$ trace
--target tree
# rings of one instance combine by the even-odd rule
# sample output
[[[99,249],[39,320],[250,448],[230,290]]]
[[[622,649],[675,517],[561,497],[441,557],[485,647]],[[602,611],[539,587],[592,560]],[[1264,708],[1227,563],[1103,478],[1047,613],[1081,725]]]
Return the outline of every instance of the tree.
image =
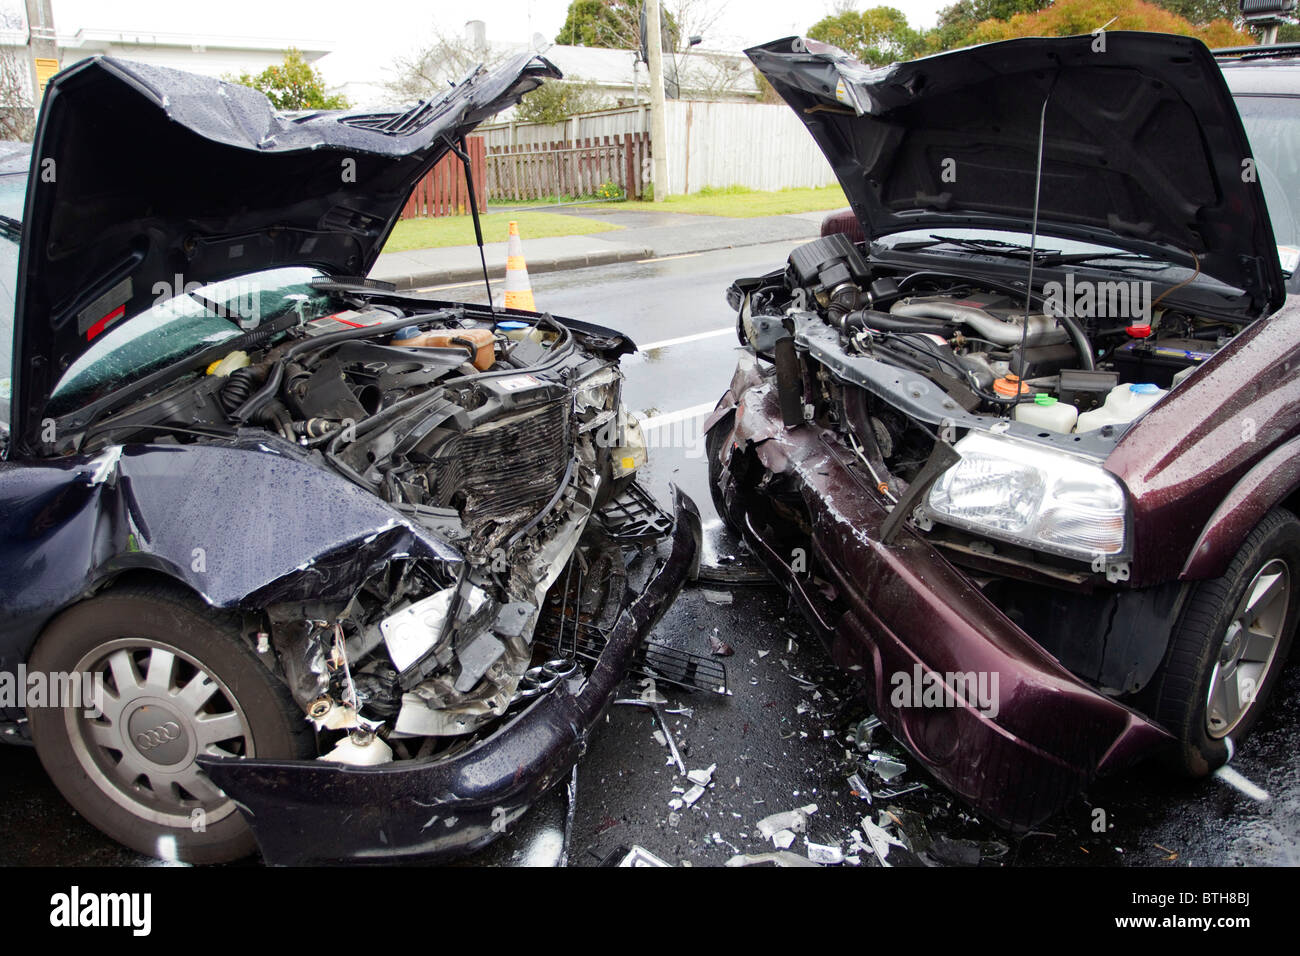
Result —
[[[32,81],[29,61],[24,48],[7,47],[0,50],[0,139],[30,141],[35,132],[35,112],[32,94]]]
[[[555,39],[558,44],[631,50],[639,49],[642,0],[571,0],[566,19]],[[664,50],[676,49],[682,36],[678,15],[665,11]]]
[[[318,71],[306,62],[300,51],[291,47],[285,54],[282,63],[271,65],[257,75],[245,73],[234,78],[234,82],[256,89],[266,95],[276,110],[323,110],[347,108],[349,104],[346,98],[339,94],[327,94],[324,79]]]
[[[881,6],[858,12],[845,8],[820,20],[808,30],[808,37],[838,46],[867,65],[880,66],[893,62],[911,58],[924,50],[924,39],[921,33],[909,26],[906,15],[896,8]]]
[[[1016,14],[1037,12],[1052,0],[959,0],[953,4],[939,10],[937,27],[925,35],[926,52],[935,52],[960,46],[981,22],[991,19],[1007,20]]]
[[[1211,47],[1249,44],[1253,41],[1248,33],[1236,29],[1229,20],[1215,20],[1203,25],[1197,25],[1165,9],[1143,0],[1056,0],[1053,4],[1037,12],[1017,14],[1006,20],[987,20],[977,26],[965,42],[976,43],[1025,36],[1063,36],[1089,33],[1113,20],[1108,29],[1162,32],[1197,37]]]
[[[520,122],[558,123],[573,115],[598,109],[603,105],[601,97],[594,83],[578,81],[550,81],[524,95],[516,108],[515,115]]]
[[[399,56],[394,60],[392,76],[383,83],[387,92],[395,101],[403,103],[431,99],[443,93],[451,84],[459,82],[480,64],[490,70],[506,59],[506,54],[495,53],[489,48],[476,50],[467,40],[451,37],[435,31],[428,45],[407,56]]]

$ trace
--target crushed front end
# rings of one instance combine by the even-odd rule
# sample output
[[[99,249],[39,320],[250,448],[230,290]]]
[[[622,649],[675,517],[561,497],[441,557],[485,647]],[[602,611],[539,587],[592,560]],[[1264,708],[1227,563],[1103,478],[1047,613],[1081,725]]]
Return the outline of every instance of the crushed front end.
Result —
[[[712,491],[719,512],[790,592],[837,662],[863,679],[871,710],[940,781],[992,820],[1013,829],[1031,828],[1051,816],[1098,775],[1156,751],[1170,738],[1140,713],[1139,694],[1160,660],[1179,587],[1131,588],[1123,488],[1101,466],[1114,437],[1051,434],[1008,418],[967,375],[960,325],[883,333],[889,314],[871,310],[866,287],[894,271],[872,263],[875,274],[852,277],[833,253],[854,248],[835,236],[801,252],[822,255],[827,281],[800,286],[798,250],[787,270],[733,286],[744,350],[730,388],[708,423]],[[1019,469],[1043,456],[1077,484],[1077,497],[1057,504],[1064,517],[1053,529],[1081,533],[1089,547],[1011,539],[935,514],[939,491],[959,461],[981,461],[971,449],[990,456],[1001,449]],[[1104,491],[1117,488],[1116,503],[1100,494],[1079,504],[1093,475]],[[973,300],[972,281],[948,285],[950,300]],[[1014,321],[987,315],[989,338],[1004,321],[1009,335],[1022,336]],[[874,287],[898,298],[892,278]]]

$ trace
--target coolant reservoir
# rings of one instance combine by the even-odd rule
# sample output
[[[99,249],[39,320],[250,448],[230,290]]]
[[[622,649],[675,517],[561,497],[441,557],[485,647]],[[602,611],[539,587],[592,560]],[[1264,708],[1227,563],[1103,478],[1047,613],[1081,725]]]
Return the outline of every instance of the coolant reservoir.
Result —
[[[1167,390],[1150,383],[1136,383],[1115,386],[1109,393],[1103,405],[1099,408],[1079,415],[1075,432],[1084,432],[1094,430],[1108,424],[1126,424],[1137,418],[1167,394]]]
[[[461,329],[439,330],[422,333],[406,338],[392,340],[391,344],[395,346],[417,347],[464,348],[472,346],[475,350],[473,361],[474,366],[481,371],[489,369],[495,360],[494,335],[490,329],[475,328],[473,329]]]
[[[1019,421],[1048,430],[1064,433],[1071,432],[1079,416],[1077,408],[1073,405],[1061,402],[1055,397],[1045,394],[1038,394],[1032,403],[1022,403],[1015,406],[1014,418]]]

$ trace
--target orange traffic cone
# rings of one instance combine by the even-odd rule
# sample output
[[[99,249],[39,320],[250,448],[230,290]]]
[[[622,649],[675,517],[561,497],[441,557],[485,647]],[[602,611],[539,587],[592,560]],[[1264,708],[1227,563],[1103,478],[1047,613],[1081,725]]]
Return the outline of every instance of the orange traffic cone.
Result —
[[[505,283],[505,307],[531,311],[537,311],[522,250],[522,245],[516,221],[510,221],[509,226]]]

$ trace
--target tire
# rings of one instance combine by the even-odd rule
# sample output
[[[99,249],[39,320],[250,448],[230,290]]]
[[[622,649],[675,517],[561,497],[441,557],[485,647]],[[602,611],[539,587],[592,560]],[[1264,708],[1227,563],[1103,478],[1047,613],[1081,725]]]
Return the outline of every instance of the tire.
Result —
[[[741,530],[728,513],[719,485],[722,466],[720,458],[724,442],[734,427],[735,411],[731,410],[715,423],[705,436],[705,452],[708,462],[708,474],[711,497],[716,510],[725,527],[738,537],[741,537]]]
[[[28,663],[30,673],[102,674],[104,689],[101,715],[88,718],[83,705],[33,707],[27,711],[36,751],[49,776],[71,805],[106,835],[143,854],[195,863],[219,863],[246,857],[257,849],[251,832],[233,802],[207,780],[193,760],[201,747],[207,752],[247,756],[293,758],[315,754],[314,734],[285,688],[242,641],[235,620],[182,593],[161,587],[125,587],[101,593],[62,612],[46,627]]]
[[[1175,769],[1191,776],[1205,776],[1227,762],[1236,746],[1245,739],[1260,716],[1287,660],[1300,612],[1300,521],[1288,511],[1274,509],[1252,530],[1222,577],[1197,583],[1171,636],[1166,657],[1154,679],[1152,715],[1176,736],[1179,745],[1169,758]]]

